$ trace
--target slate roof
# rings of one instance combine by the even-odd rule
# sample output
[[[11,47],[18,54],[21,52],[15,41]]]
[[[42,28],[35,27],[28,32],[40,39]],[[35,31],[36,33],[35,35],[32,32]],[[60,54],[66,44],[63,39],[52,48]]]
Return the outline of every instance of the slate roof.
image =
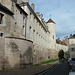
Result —
[[[74,34],[68,39],[75,39],[75,34]]]
[[[67,46],[64,41],[62,41],[58,39],[56,39],[56,43],[58,44],[65,45]]]
[[[46,22],[48,23],[53,22],[51,23],[57,24],[51,19],[50,19]]]

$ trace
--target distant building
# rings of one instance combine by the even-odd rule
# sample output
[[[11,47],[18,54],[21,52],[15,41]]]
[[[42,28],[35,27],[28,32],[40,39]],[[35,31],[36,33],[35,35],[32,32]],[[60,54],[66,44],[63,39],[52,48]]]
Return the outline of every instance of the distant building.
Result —
[[[71,58],[75,58],[75,34],[72,35],[71,33],[69,40],[69,48],[70,56]]]
[[[56,45],[57,57],[60,50],[62,50],[66,53],[68,50],[68,46],[64,43],[66,42],[62,41],[58,38],[57,40],[56,38]]]
[[[65,42],[58,39],[56,39],[56,50],[60,51],[58,50],[64,50],[64,52],[68,51],[68,47],[65,43]]]

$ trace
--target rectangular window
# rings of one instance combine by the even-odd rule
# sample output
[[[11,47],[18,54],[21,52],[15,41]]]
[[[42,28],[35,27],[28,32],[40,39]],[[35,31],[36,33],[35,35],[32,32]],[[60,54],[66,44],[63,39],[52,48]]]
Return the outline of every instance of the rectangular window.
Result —
[[[71,51],[74,51],[74,48],[71,48]]]
[[[0,24],[3,24],[3,17],[4,15],[0,13]]]
[[[74,46],[74,44],[71,44],[71,46]]]
[[[54,36],[53,34],[53,38],[54,40]]]

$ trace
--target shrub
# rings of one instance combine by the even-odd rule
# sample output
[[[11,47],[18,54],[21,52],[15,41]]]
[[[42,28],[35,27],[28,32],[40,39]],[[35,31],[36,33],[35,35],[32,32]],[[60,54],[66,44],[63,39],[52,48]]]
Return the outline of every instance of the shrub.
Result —
[[[60,50],[58,54],[58,56],[60,60],[64,59],[64,51],[62,50]]]

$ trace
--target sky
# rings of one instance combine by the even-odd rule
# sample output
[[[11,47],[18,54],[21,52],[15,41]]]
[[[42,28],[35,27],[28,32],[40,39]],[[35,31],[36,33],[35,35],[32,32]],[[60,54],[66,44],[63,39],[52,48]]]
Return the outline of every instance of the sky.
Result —
[[[44,19],[46,22],[51,18],[56,24],[56,35],[57,39],[59,36],[63,41],[64,37],[71,35],[69,34],[74,34],[75,28],[75,0],[29,0],[30,6],[32,2],[33,3],[35,4],[35,12],[40,12],[40,14],[43,14]]]

